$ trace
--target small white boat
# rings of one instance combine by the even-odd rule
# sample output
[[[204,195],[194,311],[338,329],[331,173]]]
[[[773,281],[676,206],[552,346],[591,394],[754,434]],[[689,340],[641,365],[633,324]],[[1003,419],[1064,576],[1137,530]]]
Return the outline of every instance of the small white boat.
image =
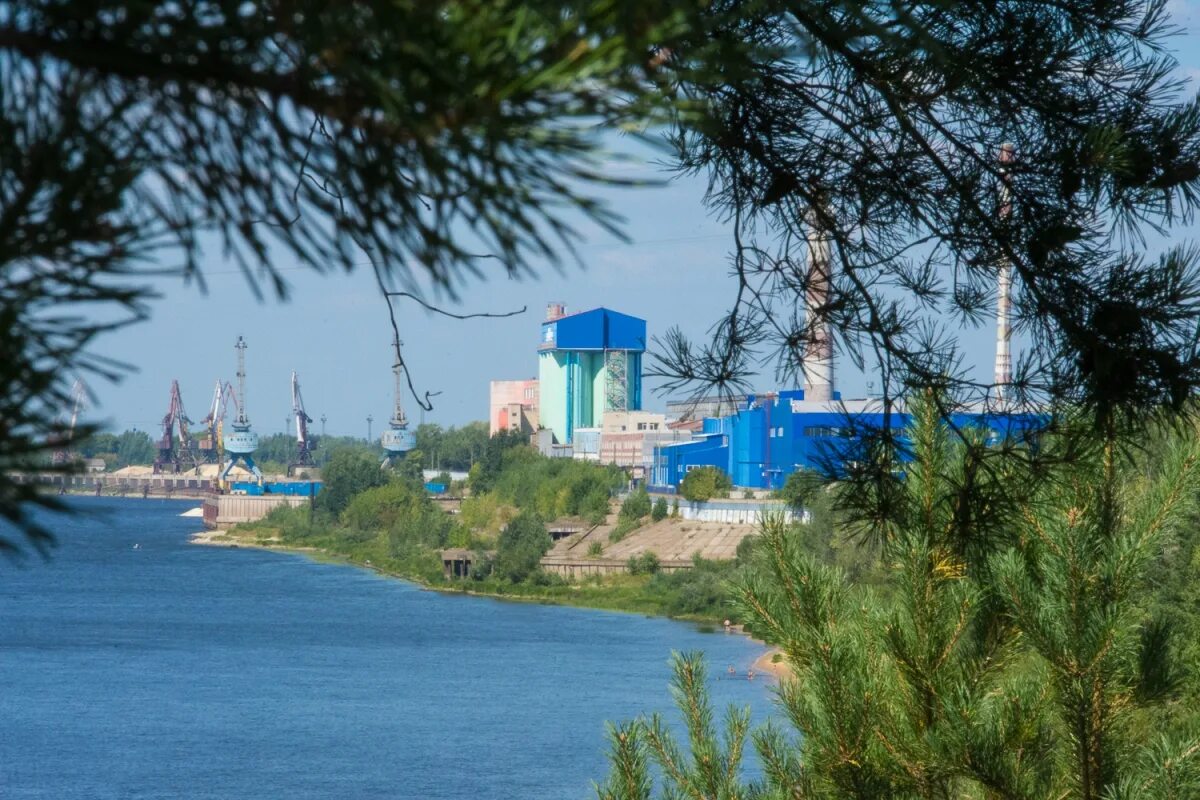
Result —
[[[196,507],[180,514],[181,517],[196,518],[203,518],[203,507]]]

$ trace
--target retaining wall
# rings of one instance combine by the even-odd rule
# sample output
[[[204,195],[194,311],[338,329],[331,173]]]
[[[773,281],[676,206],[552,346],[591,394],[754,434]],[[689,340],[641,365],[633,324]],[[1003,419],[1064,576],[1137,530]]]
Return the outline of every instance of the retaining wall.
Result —
[[[681,519],[697,521],[752,525],[758,523],[761,513],[780,513],[786,522],[808,522],[810,512],[804,511],[799,512],[784,503],[747,500],[716,500],[693,502],[678,498]]]
[[[298,496],[276,495],[251,496],[247,495],[209,495],[204,502],[204,525],[209,528],[222,528],[239,523],[255,521],[263,518],[273,509],[282,505],[293,507],[306,507],[310,501],[308,497]]]

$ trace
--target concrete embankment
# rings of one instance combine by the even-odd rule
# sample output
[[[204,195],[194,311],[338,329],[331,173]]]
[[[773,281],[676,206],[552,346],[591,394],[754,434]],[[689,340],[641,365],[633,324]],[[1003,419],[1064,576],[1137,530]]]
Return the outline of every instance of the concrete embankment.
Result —
[[[659,559],[659,570],[667,572],[692,568],[696,556],[710,560],[733,560],[736,556],[737,547],[743,539],[758,532],[755,523],[734,523],[708,522],[679,519],[666,519],[637,528],[618,542],[608,541],[613,525],[599,525],[577,534],[560,539],[541,561],[542,569],[566,577],[578,578],[588,575],[627,572],[629,559],[651,551]],[[596,543],[601,551],[595,555]]]
[[[310,497],[286,495],[259,495],[255,496],[230,494],[222,495],[211,494],[204,498],[204,526],[211,529],[227,528],[239,523],[256,521],[265,517],[274,509],[281,506],[298,507],[306,507],[311,503]]]
[[[215,489],[215,479],[188,475],[163,474],[135,475],[122,475],[102,473],[73,475],[66,475],[58,473],[23,473],[12,476],[17,483],[41,485],[48,490],[76,494],[89,494],[101,496],[146,496],[176,498],[201,498]]]

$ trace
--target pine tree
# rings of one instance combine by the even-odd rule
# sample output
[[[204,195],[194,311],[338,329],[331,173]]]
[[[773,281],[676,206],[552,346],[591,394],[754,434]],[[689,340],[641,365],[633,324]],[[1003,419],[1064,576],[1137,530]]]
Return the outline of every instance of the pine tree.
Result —
[[[760,785],[724,785],[694,793],[687,771],[662,769],[663,797],[914,798],[967,800],[1001,798],[1183,798],[1200,793],[1200,742],[1187,725],[1171,725],[1163,703],[1178,686],[1167,629],[1149,614],[1148,566],[1158,547],[1193,513],[1200,486],[1200,437],[1193,428],[1168,437],[1168,452],[1153,472],[1092,426],[1038,443],[1042,448],[1072,450],[1051,475],[1025,476],[1029,492],[999,495],[971,488],[976,449],[942,422],[931,396],[914,403],[909,455],[887,528],[863,531],[877,536],[889,580],[873,590],[851,584],[842,570],[816,562],[802,547],[802,537],[778,518],[765,520],[751,577],[737,587],[738,602],[750,626],[782,649],[795,675],[781,686],[777,712],[795,731],[769,725],[753,735],[766,777]],[[696,656],[677,658],[675,695],[687,721],[694,763],[707,764],[725,752],[712,730],[707,704]],[[684,763],[663,728],[647,722],[622,729],[632,739],[613,752],[614,776],[634,771],[637,752]],[[731,736],[725,745],[732,754],[739,739]]]

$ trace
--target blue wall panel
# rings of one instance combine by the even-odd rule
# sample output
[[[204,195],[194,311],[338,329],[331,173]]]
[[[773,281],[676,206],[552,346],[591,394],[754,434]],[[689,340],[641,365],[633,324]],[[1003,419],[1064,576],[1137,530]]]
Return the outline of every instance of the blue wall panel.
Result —
[[[782,487],[788,475],[799,469],[840,471],[840,465],[862,457],[863,434],[869,430],[906,428],[910,420],[906,414],[874,412],[846,415],[839,412],[794,412],[789,401],[801,393],[787,391],[776,398],[762,397],[757,405],[743,409],[728,417],[704,420],[702,438],[691,442],[657,449],[655,462],[658,467],[653,479],[657,484],[677,486],[689,467],[708,465],[720,467],[729,474],[735,486],[758,489],[777,489]],[[981,427],[989,429],[993,438],[1019,435],[1040,426],[1043,420],[1036,415],[990,415],[958,414],[951,417],[952,424],[960,428]]]

